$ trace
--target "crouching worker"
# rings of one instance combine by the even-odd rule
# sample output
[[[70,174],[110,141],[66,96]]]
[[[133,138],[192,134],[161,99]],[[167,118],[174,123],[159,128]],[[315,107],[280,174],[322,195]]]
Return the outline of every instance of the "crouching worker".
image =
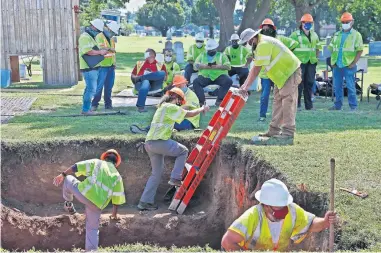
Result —
[[[58,187],[63,181],[63,197],[65,200],[64,209],[71,214],[77,213],[72,202],[74,195],[79,202],[85,205],[86,221],[86,236],[85,251],[97,250],[99,241],[99,222],[102,210],[108,205],[111,199],[113,206],[113,210],[110,219],[117,219],[117,212],[118,206],[125,203],[125,196],[122,178],[116,168],[121,164],[121,157],[116,150],[111,149],[105,152],[101,155],[101,159],[94,159],[78,162],[54,178],[53,184]],[[85,180],[82,182],[70,174],[75,174],[75,176],[86,176]]]
[[[173,83],[171,87],[175,87],[179,88],[183,91],[185,95],[185,99],[186,103],[182,106],[183,109],[188,110],[192,110],[200,108],[199,101],[198,97],[197,96],[192,90],[187,87],[188,82],[184,76],[179,75],[175,75],[173,79]],[[174,128],[178,131],[187,130],[191,130],[199,127],[200,117],[199,113],[198,115],[184,119],[181,123],[175,123]]]
[[[181,186],[182,174],[188,154],[188,149],[183,145],[171,139],[172,131],[174,127],[175,123],[181,123],[186,118],[193,117],[200,114],[200,113],[209,111],[209,107],[205,106],[189,111],[180,107],[186,104],[185,93],[180,89],[176,87],[173,88],[164,95],[152,120],[150,129],[146,137],[145,148],[150,158],[152,169],[152,173],[147,182],[145,188],[138,205],[138,210],[155,210],[159,207],[155,203],[155,198],[156,192],[161,180],[162,175],[164,171],[164,156],[169,156],[176,157],[175,163],[168,183],[173,186]]]
[[[330,224],[335,223],[336,217],[336,212],[327,211],[324,218],[319,218],[303,209],[293,202],[293,198],[290,194],[285,184],[278,180],[273,178],[265,182],[259,191],[255,193],[255,198],[261,203],[250,208],[233,223],[225,234],[222,239],[222,247],[227,251],[253,250],[260,251],[287,251],[291,240],[295,243],[300,243],[309,233],[316,232],[329,228]]]

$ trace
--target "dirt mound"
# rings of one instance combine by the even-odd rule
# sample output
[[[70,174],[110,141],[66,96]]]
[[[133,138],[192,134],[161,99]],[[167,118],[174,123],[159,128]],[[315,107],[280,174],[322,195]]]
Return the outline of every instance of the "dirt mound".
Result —
[[[146,181],[150,174],[151,170],[147,154],[138,153],[135,148],[136,140],[132,142],[97,140],[93,141],[79,141],[40,143],[8,144],[2,143],[2,219],[1,241],[2,247],[11,250],[26,250],[33,247],[43,250],[84,248],[85,219],[83,214],[63,215],[61,189],[53,186],[52,181],[53,177],[77,161],[97,157],[104,149],[117,148],[123,157],[128,157],[128,161],[122,163],[119,170],[124,180],[127,204],[120,209],[120,222],[109,221],[110,206],[103,212],[100,230],[100,245],[109,246],[117,244],[141,242],[158,244],[162,246],[172,246],[209,245],[214,248],[220,248],[221,237],[234,219],[255,203],[254,194],[265,180],[274,177],[287,181],[278,171],[265,162],[257,159],[253,153],[243,151],[233,143],[225,143],[205,176],[184,215],[177,215],[167,210],[168,204],[162,201],[162,197],[167,188],[166,180],[160,185],[157,197],[160,209],[154,212],[138,212],[135,206],[138,202]],[[325,212],[327,196],[313,193],[299,192],[293,185],[289,184],[296,203],[319,216]],[[298,247],[307,250],[321,250],[326,248],[325,234],[321,233],[306,240]],[[168,178],[174,161],[167,159],[164,178]],[[84,211],[78,203],[79,214]],[[191,148],[190,142],[187,147]]]

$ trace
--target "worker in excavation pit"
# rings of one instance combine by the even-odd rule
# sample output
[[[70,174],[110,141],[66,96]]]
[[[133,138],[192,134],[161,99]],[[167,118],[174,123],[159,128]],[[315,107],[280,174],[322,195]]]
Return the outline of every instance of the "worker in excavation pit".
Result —
[[[94,159],[82,161],[75,164],[54,178],[53,184],[58,187],[63,181],[63,197],[65,200],[64,209],[71,214],[77,213],[72,202],[74,195],[79,202],[85,205],[86,221],[86,236],[85,251],[97,250],[99,242],[99,223],[102,210],[108,205],[111,199],[113,206],[113,210],[110,219],[118,219],[117,214],[118,206],[125,203],[125,196],[122,178],[116,168],[121,164],[121,157],[116,150],[110,149],[102,154],[100,159]],[[82,182],[70,174],[75,174],[75,176],[85,176],[86,178]]]
[[[164,169],[164,156],[170,156],[176,158],[174,166],[168,183],[173,186],[181,186],[182,174],[188,154],[188,149],[183,145],[171,139],[172,131],[176,122],[179,124],[186,118],[193,117],[200,114],[200,113],[209,111],[209,106],[203,106],[200,108],[188,111],[181,107],[186,104],[186,100],[184,92],[179,88],[175,87],[170,90],[163,97],[159,103],[158,108],[152,120],[150,129],[146,137],[145,148],[150,158],[152,169],[152,173],[147,182],[145,188],[138,205],[138,210],[155,210],[159,207],[155,203],[155,198],[156,192],[161,180]]]
[[[285,184],[279,180],[274,178],[264,182],[260,190],[256,192],[255,197],[260,203],[250,208],[236,220],[232,224],[228,229],[222,239],[222,248],[227,251],[253,250],[260,251],[287,251],[291,240],[298,245],[309,233],[315,232],[319,232],[327,228],[336,221],[336,213],[331,211],[326,212],[324,218],[320,218],[304,210],[299,206],[293,202],[293,198],[290,194]]]

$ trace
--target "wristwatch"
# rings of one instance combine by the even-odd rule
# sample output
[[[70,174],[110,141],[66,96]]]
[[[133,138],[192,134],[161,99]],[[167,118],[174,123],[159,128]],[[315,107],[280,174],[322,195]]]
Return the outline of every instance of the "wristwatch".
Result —
[[[68,175],[64,172],[60,173],[65,177]]]

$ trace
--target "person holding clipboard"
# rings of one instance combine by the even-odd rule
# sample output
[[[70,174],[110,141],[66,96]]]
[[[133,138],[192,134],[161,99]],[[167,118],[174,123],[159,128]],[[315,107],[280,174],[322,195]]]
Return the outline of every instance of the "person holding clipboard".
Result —
[[[83,101],[82,114],[85,115],[95,114],[91,110],[91,101],[95,94],[97,87],[98,78],[99,74],[99,63],[104,59],[104,55],[108,54],[108,50],[101,50],[97,43],[95,39],[96,36],[103,31],[104,23],[101,19],[96,19],[91,21],[89,26],[85,27],[85,32],[80,35],[79,40],[79,53],[80,69],[83,75],[85,83],[85,88],[83,96]]]

